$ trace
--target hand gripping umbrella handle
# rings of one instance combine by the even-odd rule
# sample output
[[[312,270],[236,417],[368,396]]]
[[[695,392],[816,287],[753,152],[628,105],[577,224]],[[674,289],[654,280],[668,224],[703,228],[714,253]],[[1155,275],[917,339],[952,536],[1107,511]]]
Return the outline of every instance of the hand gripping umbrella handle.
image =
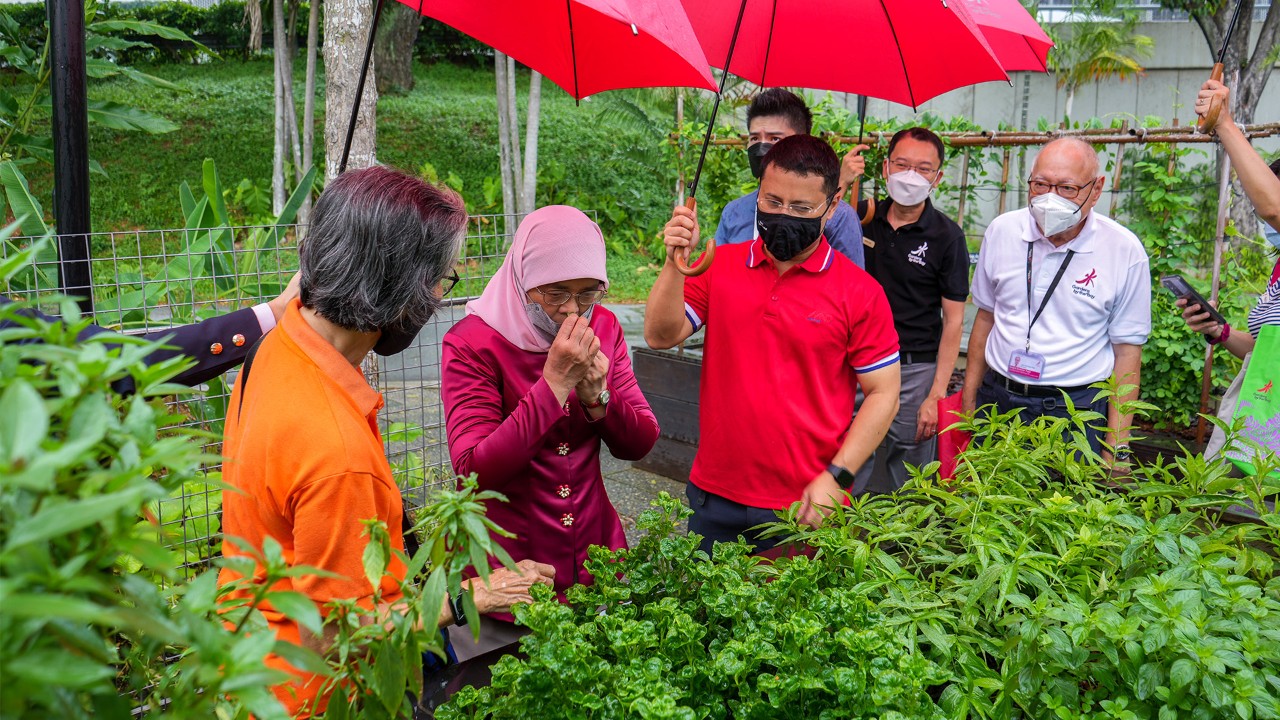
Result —
[[[703,259],[695,266],[691,266],[688,261],[692,254],[693,247],[686,248],[683,253],[678,250],[674,255],[674,260],[677,270],[683,275],[689,277],[701,275],[710,268],[715,254],[715,244],[713,240],[706,243],[707,247]],[[685,208],[696,211],[696,199],[691,196],[685,202]]]
[[[1200,132],[1210,132],[1216,127],[1222,108],[1222,104],[1217,97],[1213,97],[1208,108],[1201,116],[1197,122],[1197,130]],[[1211,74],[1210,79],[1218,82],[1222,82],[1224,74],[1224,63],[1218,62],[1213,67]]]
[[[850,202],[859,218],[861,226],[867,226],[875,218],[875,204],[873,200],[869,199],[865,201],[860,197],[860,180],[854,180],[850,186]]]

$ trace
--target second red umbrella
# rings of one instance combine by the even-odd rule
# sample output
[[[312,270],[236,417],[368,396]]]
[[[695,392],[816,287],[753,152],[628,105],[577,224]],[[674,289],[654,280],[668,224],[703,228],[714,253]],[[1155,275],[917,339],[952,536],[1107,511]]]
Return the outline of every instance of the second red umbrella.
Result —
[[[398,0],[405,5],[477,39],[537,71],[577,99],[608,90],[627,88],[682,86],[716,90],[710,67],[677,0]]]
[[[963,3],[938,0],[745,0],[745,11],[729,71],[758,85],[798,87],[862,94],[915,107],[944,92],[976,83],[1009,79],[994,52]],[[715,64],[727,57],[736,19],[744,0],[681,0],[707,58]]]

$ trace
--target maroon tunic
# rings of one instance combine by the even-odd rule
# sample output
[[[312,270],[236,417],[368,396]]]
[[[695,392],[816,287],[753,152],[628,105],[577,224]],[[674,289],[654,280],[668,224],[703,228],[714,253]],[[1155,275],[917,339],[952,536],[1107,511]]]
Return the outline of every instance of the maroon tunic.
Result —
[[[622,548],[627,545],[620,520],[607,495],[600,469],[599,452],[602,439],[616,458],[637,461],[651,450],[659,434],[657,422],[635,379],[623,333],[615,315],[598,305],[589,322],[610,362],[607,387],[611,395],[604,418],[591,422],[573,392],[562,406],[541,376],[547,355],[517,348],[475,314],[464,318],[444,335],[442,357],[442,393],[451,461],[456,472],[463,476],[476,472],[481,488],[502,492],[510,502],[489,502],[487,516],[516,537],[496,539],[514,560],[531,559],[556,567],[555,588],[560,593],[574,584],[592,581],[583,567],[590,545]]]

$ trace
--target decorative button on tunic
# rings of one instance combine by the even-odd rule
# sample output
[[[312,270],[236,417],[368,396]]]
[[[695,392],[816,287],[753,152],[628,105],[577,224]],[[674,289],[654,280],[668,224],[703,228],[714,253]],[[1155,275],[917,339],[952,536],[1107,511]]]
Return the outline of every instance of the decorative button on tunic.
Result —
[[[588,547],[599,544],[615,550],[626,546],[622,525],[605,489],[600,468],[600,442],[606,443],[615,458],[635,461],[648,453],[658,438],[658,425],[635,380],[622,330],[613,314],[604,307],[596,306],[589,321],[611,363],[607,383],[611,396],[603,418],[593,422],[571,392],[569,403],[561,403],[542,376],[548,354],[520,349],[474,314],[463,319],[444,336],[442,356],[442,393],[450,454],[455,471],[464,476],[476,472],[481,488],[500,491],[510,502],[488,502],[488,518],[516,536],[494,538],[515,560],[530,559],[555,566],[555,589],[561,593],[574,584],[592,580],[584,568]]]

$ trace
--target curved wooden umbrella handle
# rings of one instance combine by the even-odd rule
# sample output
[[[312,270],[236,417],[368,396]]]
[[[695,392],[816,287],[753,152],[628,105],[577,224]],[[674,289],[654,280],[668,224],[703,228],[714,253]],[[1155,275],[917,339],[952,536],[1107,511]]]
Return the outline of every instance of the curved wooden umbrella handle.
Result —
[[[1215,129],[1222,109],[1222,103],[1216,97],[1211,99],[1209,107],[1201,116],[1197,123],[1197,130],[1200,132],[1210,132]],[[1224,67],[1222,63],[1215,63],[1209,79],[1222,83],[1224,71]]]
[[[683,275],[689,277],[701,275],[710,268],[715,254],[715,243],[713,239],[706,243],[707,247],[701,261],[695,266],[689,265],[688,261],[694,249],[690,246],[684,254],[677,252],[673,257],[677,270]],[[685,208],[696,211],[696,199],[691,196],[685,202]]]
[[[850,200],[855,212],[859,217],[861,226],[866,226],[874,219],[875,213],[875,204],[871,199],[863,200],[860,196],[860,180],[854,180],[850,186]],[[859,207],[865,202],[865,207]]]

